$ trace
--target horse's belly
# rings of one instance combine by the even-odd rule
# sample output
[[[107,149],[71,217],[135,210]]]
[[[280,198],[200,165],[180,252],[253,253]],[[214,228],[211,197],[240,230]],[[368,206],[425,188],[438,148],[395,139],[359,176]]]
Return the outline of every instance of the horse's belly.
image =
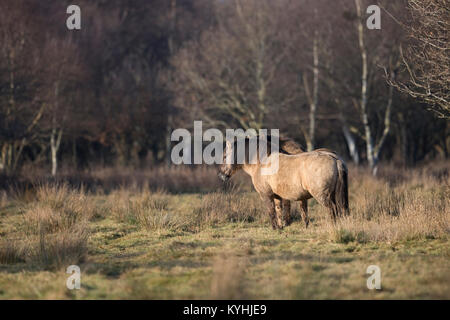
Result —
[[[273,184],[272,189],[273,193],[279,196],[284,199],[294,201],[303,200],[308,199],[312,197],[310,193],[302,187],[300,185],[296,185],[284,183],[278,183],[274,185]]]
[[[289,195],[288,200],[295,201],[304,200],[312,198],[312,195],[306,190],[302,189],[302,190],[297,192],[293,192],[293,193]]]
[[[296,201],[300,200],[304,200],[312,198],[312,196],[308,191],[303,189],[303,191],[299,193],[292,199],[290,200],[296,200]]]

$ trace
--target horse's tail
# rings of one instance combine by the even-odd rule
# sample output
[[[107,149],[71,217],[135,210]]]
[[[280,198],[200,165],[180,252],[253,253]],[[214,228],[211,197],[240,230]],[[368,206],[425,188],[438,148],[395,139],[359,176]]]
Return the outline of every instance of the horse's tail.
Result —
[[[342,159],[338,159],[337,161],[338,177],[336,185],[335,194],[335,202],[337,209],[338,215],[340,216],[349,214],[348,189],[348,170],[346,165]]]

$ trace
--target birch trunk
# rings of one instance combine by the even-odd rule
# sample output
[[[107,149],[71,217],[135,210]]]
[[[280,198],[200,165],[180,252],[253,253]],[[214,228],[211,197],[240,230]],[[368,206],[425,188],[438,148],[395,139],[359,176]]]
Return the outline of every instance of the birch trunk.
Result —
[[[366,147],[367,158],[369,165],[372,170],[375,168],[376,163],[375,163],[373,142],[372,135],[369,123],[367,109],[367,99],[368,65],[367,52],[364,41],[364,28],[362,20],[361,4],[360,0],[355,0],[356,7],[358,19],[358,23],[357,27],[358,31],[358,38],[362,63],[361,88],[361,98],[360,102],[361,116],[364,129],[364,136]]]
[[[52,127],[50,139],[51,161],[52,166],[51,171],[52,176],[56,176],[58,164],[57,160],[57,156],[60,145],[61,140],[63,131],[63,129],[58,127],[56,116],[56,114],[59,110],[58,97],[59,99],[59,83],[55,83],[55,93],[54,91],[55,98],[52,113],[53,111],[52,118]]]
[[[349,151],[349,153],[351,157],[353,162],[357,165],[359,164],[359,156],[357,148],[355,139],[351,132],[347,124],[343,121],[342,129],[343,131],[344,136],[346,140]]]
[[[373,158],[374,160],[374,168],[373,166],[374,175],[376,175],[379,160],[380,152],[389,133],[390,133],[391,123],[391,118],[393,98],[393,92],[394,88],[393,86],[389,86],[389,92],[387,105],[385,113],[384,124],[384,129],[382,135],[380,139],[376,145],[373,152],[374,152]],[[394,80],[394,76],[392,74],[391,79]]]
[[[50,142],[51,154],[51,161],[52,165],[51,172],[52,176],[56,176],[58,166],[57,157],[59,149],[63,131],[62,129],[56,129],[55,126],[52,130]]]
[[[307,151],[312,151],[315,147],[315,138],[316,116],[318,102],[319,82],[319,63],[318,40],[318,33],[316,30],[313,45],[313,89],[312,96],[309,89],[308,80],[305,73],[303,78],[304,82],[305,91],[307,96],[310,107],[309,114],[309,127],[308,132],[302,130],[304,134],[307,146]]]
[[[360,104],[362,120],[364,127],[367,157],[368,162],[373,175],[377,174],[380,153],[386,139],[390,131],[391,125],[391,118],[393,98],[393,85],[389,86],[388,100],[385,112],[384,121],[384,129],[380,140],[374,146],[374,143],[370,127],[367,108],[368,98],[367,88],[368,86],[368,65],[367,50],[364,41],[364,29],[362,17],[361,4],[361,0],[355,0],[356,7],[358,18],[358,38],[362,61],[361,92],[361,99]],[[390,81],[394,83],[395,77],[395,71],[391,71],[390,76]],[[392,60],[389,58],[389,67],[392,68]]]
[[[177,3],[176,0],[171,0],[170,5],[170,33],[168,39],[168,43],[169,53],[172,58],[174,53],[173,40],[175,30],[176,16],[176,7]],[[171,161],[171,142],[172,124],[173,120],[170,105],[168,111],[167,121],[166,134],[166,158],[167,166],[170,167],[172,162]],[[156,158],[156,155],[153,156]],[[169,76],[170,78],[170,73]]]

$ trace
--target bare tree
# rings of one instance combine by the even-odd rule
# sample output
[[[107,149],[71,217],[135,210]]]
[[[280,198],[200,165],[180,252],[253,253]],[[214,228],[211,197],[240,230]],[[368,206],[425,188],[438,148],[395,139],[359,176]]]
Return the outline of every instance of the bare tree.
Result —
[[[169,14],[170,24],[168,40],[168,45],[169,53],[171,57],[175,54],[174,43],[174,39],[176,27],[177,9],[177,0],[170,0],[170,7]],[[168,166],[170,167],[172,162],[170,154],[171,146],[171,140],[170,138],[172,130],[173,124],[173,108],[170,108],[167,113],[167,126],[166,131],[167,129],[166,144],[166,161]],[[172,80],[171,74],[169,71],[168,75],[169,79],[168,80],[170,83]]]
[[[376,175],[379,161],[380,152],[389,133],[391,128],[391,119],[393,96],[393,91],[392,87],[389,88],[387,105],[385,110],[384,121],[384,129],[381,136],[378,141],[374,141],[374,138],[369,120],[368,99],[369,60],[365,40],[363,18],[361,4],[361,0],[355,0],[357,19],[357,24],[358,40],[362,64],[361,65],[362,70],[361,79],[361,94],[359,103],[354,99],[355,105],[359,105],[364,132],[364,137],[366,148],[367,159],[370,167],[374,175]],[[390,56],[390,69],[393,70],[392,65],[392,59]],[[391,79],[394,79],[395,72],[391,72]]]
[[[15,5],[11,2],[0,3],[0,40],[1,44],[0,73],[0,166],[0,170],[10,174],[16,171],[24,149],[38,137],[37,126],[43,115],[46,105],[39,94],[40,83],[39,78],[42,73],[42,68],[39,50],[39,36],[36,31],[34,21],[30,18],[29,24],[20,23],[19,21],[28,19],[27,15],[33,16],[30,11],[22,1]]]
[[[446,118],[450,118],[450,65],[449,42],[448,34],[450,29],[450,13],[447,0],[408,0],[408,4],[413,22],[405,27],[413,41],[404,55],[402,51],[403,64],[406,69],[409,76],[409,81],[391,81],[391,84],[401,91],[406,93],[427,103],[430,107],[439,117]]]
[[[304,134],[307,146],[307,151],[312,151],[315,146],[316,117],[319,95],[319,43],[319,35],[317,29],[314,33],[313,44],[313,85],[312,94],[311,92],[306,73],[303,73],[303,79],[304,87],[308,102],[310,107],[309,114],[309,131],[302,130]]]
[[[177,86],[175,90],[184,98],[179,100],[178,104],[191,113],[195,112],[201,118],[213,124],[226,127],[233,123],[238,125],[245,129],[252,128],[258,129],[262,127],[266,116],[271,106],[282,107],[290,98],[279,94],[280,99],[274,101],[273,91],[277,81],[277,73],[286,53],[279,45],[277,25],[283,22],[280,15],[281,5],[270,1],[248,1],[234,0],[228,3],[219,4],[216,13],[219,27],[203,34],[200,41],[192,43],[180,51],[173,60],[177,73]]]
[[[73,97],[76,92],[75,88],[79,86],[82,81],[83,75],[83,68],[78,55],[75,45],[70,37],[59,39],[49,35],[47,38],[43,48],[43,58],[47,66],[44,92],[47,92],[45,99],[48,107],[44,116],[44,121],[41,126],[42,132],[46,133],[49,139],[51,166],[51,175],[56,176],[58,165],[58,154],[61,144],[62,137],[67,128],[73,126],[69,123],[79,111],[74,103]]]

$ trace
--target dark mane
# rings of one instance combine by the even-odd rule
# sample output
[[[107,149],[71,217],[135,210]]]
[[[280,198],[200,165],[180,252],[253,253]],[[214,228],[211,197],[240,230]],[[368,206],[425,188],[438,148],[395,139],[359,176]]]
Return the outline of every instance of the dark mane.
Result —
[[[303,147],[292,139],[280,135],[279,140],[279,152],[283,154],[291,155],[298,154],[304,152]],[[271,146],[272,136],[267,134],[266,139],[261,139],[266,141],[267,145],[266,146],[266,150],[268,156],[272,153]],[[245,140],[246,158],[248,155],[248,149],[250,137],[246,137]],[[233,141],[233,150],[237,149],[236,148],[237,140]],[[259,134],[254,137],[259,140]],[[236,159],[236,153],[234,153],[235,161]],[[259,149],[259,144],[258,147]]]
[[[299,144],[292,139],[283,136],[279,136],[279,152],[283,154],[286,154],[291,155],[300,153],[304,152],[304,148]],[[267,152],[269,156],[271,152],[271,150],[270,146],[272,137],[271,135],[267,135]],[[259,138],[259,134],[257,137]]]

